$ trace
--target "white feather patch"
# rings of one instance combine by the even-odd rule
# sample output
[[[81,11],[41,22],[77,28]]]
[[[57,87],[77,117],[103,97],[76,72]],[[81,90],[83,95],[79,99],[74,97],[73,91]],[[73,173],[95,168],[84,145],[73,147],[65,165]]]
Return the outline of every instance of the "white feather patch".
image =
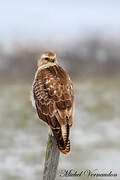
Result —
[[[52,88],[55,86],[51,85],[49,86]]]
[[[33,93],[33,88],[37,75],[40,70],[40,68],[38,68],[35,74],[35,75],[32,86],[32,90],[30,92],[30,99],[34,108],[36,109],[36,107]]]
[[[54,90],[54,94],[56,94],[56,90]]]
[[[47,84],[51,81],[47,79],[45,83],[46,84]]]

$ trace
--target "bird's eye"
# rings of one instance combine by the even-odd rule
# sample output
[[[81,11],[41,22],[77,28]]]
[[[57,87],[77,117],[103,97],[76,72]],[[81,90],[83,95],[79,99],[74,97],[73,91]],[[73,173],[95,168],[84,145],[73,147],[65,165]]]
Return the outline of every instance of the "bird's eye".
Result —
[[[47,57],[45,57],[45,60],[49,60],[49,58]]]

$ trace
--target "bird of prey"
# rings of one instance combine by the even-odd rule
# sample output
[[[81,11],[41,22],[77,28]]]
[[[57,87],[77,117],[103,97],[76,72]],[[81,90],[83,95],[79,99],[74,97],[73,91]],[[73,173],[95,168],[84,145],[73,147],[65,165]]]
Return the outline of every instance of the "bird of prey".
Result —
[[[38,117],[43,121],[48,124],[56,140],[56,141],[58,148],[62,153],[67,154],[70,150],[70,142],[69,138],[70,132],[70,127],[72,126],[73,106],[73,88],[72,83],[69,76],[58,63],[57,59],[56,58],[56,54],[52,52],[46,52],[42,54],[42,55],[38,60],[38,68],[34,78],[32,90],[34,105],[37,111]]]

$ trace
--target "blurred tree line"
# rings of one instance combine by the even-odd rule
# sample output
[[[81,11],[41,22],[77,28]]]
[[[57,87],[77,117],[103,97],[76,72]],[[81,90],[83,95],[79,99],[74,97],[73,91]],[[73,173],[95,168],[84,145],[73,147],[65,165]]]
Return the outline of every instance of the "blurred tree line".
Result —
[[[50,45],[58,55],[58,61],[60,57],[61,61],[62,59],[63,64],[66,64],[66,68],[69,72],[72,77],[74,78],[78,78],[81,76],[112,76],[119,75],[120,73],[120,45],[119,40],[114,39],[110,38],[108,39],[96,37],[92,37],[84,39],[70,42],[65,46],[68,48],[61,47],[60,49],[58,45],[54,47],[52,47],[52,42],[49,42]],[[37,68],[37,59],[42,52],[49,50],[47,46],[46,45],[46,50],[42,45],[42,43],[38,45],[34,44],[36,43],[27,44],[16,42],[18,43],[14,43],[11,49],[7,50],[1,45],[0,46],[0,78],[6,80],[14,80],[18,79],[23,80],[33,80],[34,74]]]

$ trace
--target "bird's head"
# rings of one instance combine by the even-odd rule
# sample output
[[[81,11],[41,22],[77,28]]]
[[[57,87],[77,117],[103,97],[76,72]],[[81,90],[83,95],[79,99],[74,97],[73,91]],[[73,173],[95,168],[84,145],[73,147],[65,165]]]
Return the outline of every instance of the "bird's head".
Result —
[[[57,62],[56,58],[56,54],[52,52],[45,52],[45,54],[44,52],[38,60],[38,67],[49,64],[49,65],[53,65]]]

